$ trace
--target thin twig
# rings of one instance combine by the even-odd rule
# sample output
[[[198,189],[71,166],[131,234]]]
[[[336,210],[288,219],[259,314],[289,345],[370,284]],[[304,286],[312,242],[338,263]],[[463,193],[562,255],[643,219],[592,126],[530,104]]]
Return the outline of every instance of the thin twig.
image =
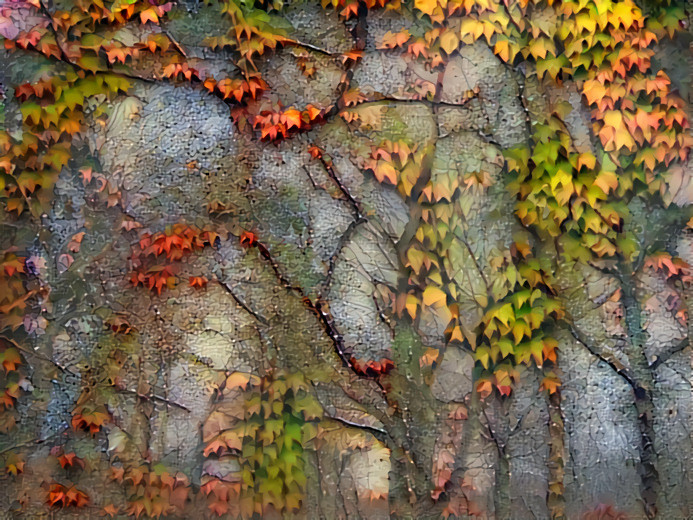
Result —
[[[242,300],[236,295],[230,286],[221,280],[217,280],[218,284],[230,295],[239,306],[254,318],[261,323],[266,326],[270,323],[263,317],[255,312]]]
[[[606,364],[615,372],[625,380],[634,391],[638,391],[642,390],[642,386],[637,380],[634,374],[624,365],[620,361],[610,354],[592,344],[587,337],[571,324],[569,324],[569,328],[571,335],[593,355]]]
[[[181,404],[163,397],[154,394],[150,395],[146,395],[139,392],[135,390],[129,389],[118,388],[117,391],[119,393],[123,393],[130,394],[147,401],[157,401],[162,402],[168,405],[184,410],[189,413],[191,413],[191,410],[185,406]]]

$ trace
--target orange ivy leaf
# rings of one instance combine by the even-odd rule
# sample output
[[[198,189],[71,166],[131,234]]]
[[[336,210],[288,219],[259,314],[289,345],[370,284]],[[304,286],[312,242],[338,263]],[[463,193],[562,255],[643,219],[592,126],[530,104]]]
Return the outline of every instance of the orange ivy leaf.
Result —
[[[482,400],[485,399],[492,394],[493,390],[493,385],[491,381],[487,379],[479,379],[476,384],[476,391],[479,395]]]
[[[110,518],[114,518],[119,512],[119,508],[112,504],[107,504],[109,505],[104,506],[101,511],[101,516],[109,516]]]
[[[560,380],[554,375],[548,375],[543,378],[540,386],[538,391],[542,391],[546,390],[550,395],[556,393],[561,385]]]
[[[85,407],[81,407],[80,411],[73,414],[72,423],[73,430],[80,430],[87,431],[93,435],[101,430],[102,425],[109,419],[108,413],[95,410],[90,410]]]
[[[378,49],[393,49],[398,47],[402,47],[411,37],[411,35],[409,31],[405,29],[396,33],[389,31],[385,34]]]
[[[144,24],[149,21],[155,24],[158,24],[159,18],[155,9],[151,8],[140,12],[140,20],[142,24]]]
[[[49,486],[48,497],[47,501],[50,506],[62,508],[69,507],[76,507],[80,508],[86,506],[89,502],[89,498],[87,494],[73,486],[67,487],[61,484],[56,483]]]
[[[312,158],[316,159],[321,158],[324,152],[322,149],[317,146],[313,145],[311,145],[308,149],[308,151]]]
[[[357,49],[352,49],[341,56],[342,63],[346,65],[350,63],[355,63],[359,61],[363,57],[364,51]]]
[[[240,244],[247,248],[254,247],[257,243],[257,238],[255,234],[251,232],[247,231],[243,231],[240,236]]]
[[[194,276],[189,278],[189,286],[195,288],[202,288],[206,287],[208,283],[208,279],[206,277],[202,276]]]

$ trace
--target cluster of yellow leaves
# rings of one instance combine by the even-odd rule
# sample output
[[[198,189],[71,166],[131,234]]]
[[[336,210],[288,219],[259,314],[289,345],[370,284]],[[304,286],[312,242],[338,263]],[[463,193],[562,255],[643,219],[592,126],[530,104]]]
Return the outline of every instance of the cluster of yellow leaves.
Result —
[[[236,372],[229,375],[220,388],[222,398],[203,425],[204,454],[208,460],[202,480],[202,492],[207,495],[209,509],[219,516],[229,513],[242,518],[252,518],[257,515],[298,511],[303,498],[305,483],[303,451],[311,445],[317,434],[316,422],[322,418],[322,408],[312,395],[311,390],[302,375],[279,372],[263,377]],[[240,469],[232,470],[231,461],[236,461]]]
[[[558,341],[547,335],[546,331],[551,322],[561,318],[563,314],[560,302],[553,296],[551,264],[547,259],[534,258],[528,243],[515,242],[511,262],[505,261],[495,267],[503,271],[503,278],[509,282],[510,288],[504,297],[498,298],[487,309],[482,318],[482,335],[483,343],[475,348],[475,357],[483,369],[481,376],[477,379],[477,390],[482,397],[489,395],[495,386],[501,395],[510,395],[512,381],[517,378],[516,367],[521,364],[543,368],[545,364],[556,365]],[[557,376],[551,371],[546,369],[542,387],[552,393],[558,385]]]
[[[518,198],[516,213],[524,225],[538,231],[546,238],[559,240],[566,255],[585,261],[593,257],[612,257],[619,254],[629,260],[636,252],[635,241],[621,230],[626,213],[625,196],[632,193],[663,193],[666,188],[658,173],[673,162],[687,158],[691,143],[683,103],[669,91],[669,78],[662,72],[650,71],[651,45],[658,37],[645,27],[645,19],[638,7],[630,1],[588,0],[545,5],[537,1],[531,11],[527,11],[528,2],[510,2],[502,6],[486,4],[473,6],[472,15],[461,23],[461,40],[467,44],[484,37],[501,59],[513,63],[517,56],[534,59],[538,78],[549,76],[556,81],[569,75],[580,80],[585,98],[591,107],[594,131],[605,150],[598,158],[590,152],[579,153],[574,150],[570,134],[562,121],[571,107],[559,107],[535,126],[531,149],[520,147],[507,152],[508,167],[515,176],[509,187]],[[529,349],[518,348],[515,364],[535,357],[536,365],[541,366],[541,359],[551,359],[539,340],[533,344],[527,332],[546,320],[551,313],[537,317],[527,330],[516,330],[510,315],[496,316],[486,326],[485,333],[500,334],[479,360],[484,368],[503,354],[529,341]],[[550,391],[558,384],[554,374],[548,374],[541,386]],[[496,312],[522,311],[501,300],[494,308]],[[490,391],[493,383],[489,380],[480,391]],[[512,341],[505,337],[511,330]]]
[[[591,107],[594,131],[615,164],[623,167],[618,183],[628,189],[639,183],[651,193],[665,190],[663,183],[656,175],[660,168],[669,166],[674,160],[686,161],[692,141],[687,132],[689,127],[682,100],[670,91],[670,80],[663,71],[651,71],[651,58],[654,52],[649,46],[658,39],[655,33],[646,28],[645,17],[637,6],[629,0],[617,2],[599,0],[584,2],[565,2],[561,4],[563,19],[558,35],[564,42],[564,55],[570,64],[572,74],[585,79],[582,85],[583,96]]]
[[[550,69],[554,78],[562,65],[562,60],[558,55],[556,44],[554,40],[558,27],[558,17],[551,2],[545,3],[539,1],[517,0],[506,1],[492,0],[416,0],[415,7],[430,17],[432,21],[443,26],[427,32],[425,36],[409,44],[409,52],[417,55],[444,52],[446,56],[454,52],[460,44],[470,44],[483,38],[499,57],[507,62],[512,63],[516,57],[531,58],[542,64],[539,68]],[[387,37],[383,45],[390,48],[404,44],[403,35]],[[542,4],[540,8],[534,8],[534,4]],[[413,46],[419,44],[419,49]]]
[[[78,35],[91,32],[95,22],[100,24],[115,25],[124,24],[130,20],[137,19],[143,24],[150,21],[155,23],[171,9],[173,3],[169,2],[162,3],[155,1],[137,1],[130,2],[117,0],[112,2],[100,0],[77,0],[74,4],[74,8],[69,11],[58,10],[55,15],[56,19],[80,31]]]
[[[18,47],[24,49],[36,50],[47,57],[63,61],[85,71],[95,72],[107,72],[112,69],[118,72],[127,70],[122,67],[129,59],[138,60],[143,50],[153,54],[159,50],[163,56],[171,47],[171,41],[166,35],[156,32],[146,33],[146,39],[135,43],[124,43],[117,35],[117,29],[131,22],[138,22],[143,25],[150,23],[155,24],[170,10],[173,4],[144,0],[105,2],[99,1],[80,1],[71,3],[68,10],[62,5],[51,13],[36,2],[37,23],[29,29],[21,32],[15,39],[5,41],[5,46],[9,48]],[[178,51],[174,48],[173,56]]]
[[[670,79],[662,72],[650,72],[650,59],[653,53],[649,47],[656,39],[655,34],[646,29],[642,12],[630,1],[591,0],[584,2],[567,1],[560,4],[561,20],[556,34],[564,43],[563,70],[582,78],[582,93],[592,109],[593,128],[606,153],[598,159],[590,153],[577,154],[573,149],[570,135],[561,121],[571,109],[556,109],[535,131],[532,150],[521,148],[508,152],[509,168],[517,174],[510,188],[518,195],[517,214],[525,225],[532,226],[564,241],[566,250],[570,256],[587,260],[590,254],[611,257],[619,253],[628,258],[635,252],[633,240],[621,234],[621,221],[627,213],[622,198],[631,193],[665,193],[666,186],[659,173],[673,162],[686,160],[692,142],[682,101],[669,91]]]
[[[393,142],[385,140],[378,145],[372,147],[371,155],[364,164],[364,168],[372,173],[379,182],[394,185],[403,197],[409,197],[423,170],[426,159],[432,152],[432,146],[422,146],[403,140]]]
[[[599,136],[606,151],[612,152],[612,160],[618,164],[618,155],[625,151],[633,155],[635,167],[644,164],[652,172],[655,161],[667,164],[676,159],[686,160],[691,139],[685,132],[688,126],[681,101],[668,91],[669,80],[663,72],[650,73],[651,44],[658,38],[653,31],[646,28],[646,20],[638,7],[630,0],[615,2],[611,0],[568,1],[557,4],[535,0],[496,1],[492,0],[449,2],[445,0],[416,0],[415,7],[441,26],[427,31],[424,37],[415,38],[407,31],[386,33],[380,48],[408,47],[409,54],[429,58],[433,66],[444,62],[443,56],[453,53],[461,43],[469,44],[483,38],[505,62],[514,63],[518,57],[535,61],[537,77],[549,76],[555,80],[568,76],[586,80],[583,88],[587,99],[594,108],[595,133]],[[667,33],[673,31],[681,9],[674,6],[668,9]],[[458,13],[465,14],[462,18],[454,17]]]
[[[408,292],[397,295],[394,310],[400,314],[406,312],[412,320],[429,318],[444,325],[447,342],[465,343],[473,348],[483,374],[478,379],[480,392],[485,396],[495,387],[503,394],[509,394],[515,366],[519,364],[542,366],[547,361],[556,362],[556,342],[543,335],[542,327],[560,315],[559,305],[551,295],[549,266],[531,257],[529,245],[517,246],[518,258],[496,266],[499,282],[475,296],[479,308],[486,309],[480,330],[471,330],[461,318],[458,297],[468,296],[469,287],[463,287],[449,275],[459,264],[459,258],[470,253],[458,250],[466,241],[468,203],[493,184],[490,171],[464,172],[440,170],[420,191],[418,201],[422,208],[419,226],[405,254],[405,265],[410,271]],[[363,164],[380,182],[395,184],[404,198],[412,197],[412,188],[417,184],[432,150],[425,146],[420,148],[401,141],[394,143],[385,141],[372,150],[371,157]],[[499,168],[501,156],[488,156],[488,169]]]
[[[442,264],[453,235],[450,231],[455,225],[454,207],[451,203],[452,197],[437,204],[433,204],[423,209],[420,223],[414,238],[406,251],[405,267],[409,268],[411,273],[409,281],[410,290],[406,293],[400,293],[394,303],[394,309],[401,316],[405,311],[414,321],[422,310],[433,315],[439,320],[448,323],[456,314],[454,302],[458,293],[454,283],[444,282],[444,269]],[[372,173],[379,182],[396,186],[403,198],[407,200],[411,198],[413,190],[425,170],[430,167],[433,149],[431,144],[420,145],[401,140],[394,142],[386,140],[372,148],[370,157],[364,162],[364,168]],[[433,192],[439,194],[438,183],[429,183],[424,195],[419,194],[420,200],[427,201]]]
[[[464,19],[456,18],[449,18],[445,27],[434,27],[416,36],[412,35],[407,29],[394,33],[388,30],[377,47],[381,49],[400,49],[405,50],[406,55],[416,58],[422,58],[429,67],[433,69],[446,63],[448,57],[454,54],[463,42],[460,36],[460,25],[464,23]]]
[[[623,195],[628,186],[618,174],[616,166],[605,153],[601,162],[590,152],[579,153],[574,150],[571,137],[557,113],[552,113],[543,124],[537,124],[532,139],[532,150],[524,146],[517,147],[506,152],[508,167],[513,177],[509,185],[511,192],[517,196],[516,214],[524,225],[536,229],[542,236],[558,240],[567,256],[587,261],[594,255],[598,257],[612,257],[618,251],[630,257],[634,252],[635,245],[630,238],[621,234],[622,220],[627,213],[626,205],[617,198]]]
[[[656,174],[675,161],[686,161],[693,141],[687,131],[689,126],[682,100],[670,91],[670,81],[665,73],[651,71],[650,59],[653,53],[649,46],[657,37],[642,26],[642,17],[637,7],[631,5],[629,10],[620,13],[615,7],[607,22],[611,44],[607,48],[604,56],[590,56],[587,65],[587,78],[583,84],[583,93],[592,110],[594,131],[615,163],[623,168],[625,181],[645,185],[650,193],[664,190],[665,186]]]
[[[494,1],[484,0],[415,0],[415,8],[422,13],[428,15],[433,22],[440,23],[448,18],[458,14],[469,14],[475,6],[481,9],[490,9]]]
[[[82,128],[83,108],[87,98],[100,95],[107,99],[127,90],[130,84],[119,76],[108,74],[93,76],[80,70],[59,75],[30,84],[19,85],[14,93],[19,100],[24,126],[23,136],[19,141],[6,132],[0,132],[0,198],[4,203],[6,210],[20,214],[28,208],[37,214],[44,211],[52,193],[52,188],[61,170],[71,157],[71,144]]]
[[[259,71],[254,60],[266,52],[291,41],[286,36],[286,32],[280,26],[278,20],[262,9],[252,6],[252,4],[235,0],[220,0],[221,12],[229,16],[232,26],[227,34],[219,37],[206,38],[205,43],[213,49],[228,48],[237,52],[240,57],[235,63],[241,70],[246,80]]]

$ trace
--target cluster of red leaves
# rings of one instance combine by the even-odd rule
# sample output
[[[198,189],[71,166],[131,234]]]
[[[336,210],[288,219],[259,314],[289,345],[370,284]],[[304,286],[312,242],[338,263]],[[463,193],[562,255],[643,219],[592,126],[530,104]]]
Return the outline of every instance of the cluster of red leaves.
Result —
[[[320,159],[322,158],[324,154],[324,150],[319,147],[315,145],[311,145],[308,149],[308,152],[313,159]]]
[[[361,2],[358,0],[320,0],[323,8],[330,6],[336,10],[337,10],[340,16],[347,20],[358,15],[358,10],[361,3],[369,10],[373,9],[386,7],[390,9],[399,9],[401,2],[400,0],[368,0]]]
[[[406,44],[405,54],[413,58],[417,58],[421,57],[425,59],[431,58],[430,63],[432,68],[443,62],[440,53],[432,53],[430,49],[430,42],[426,38],[420,37],[412,39],[409,31],[404,30],[396,33],[388,32],[383,38],[379,48],[384,49],[395,49],[400,48],[405,49]]]
[[[130,281],[133,285],[146,287],[160,295],[164,287],[173,288],[176,282],[177,264],[182,258],[194,252],[200,251],[206,246],[213,246],[220,235],[211,231],[204,231],[194,226],[189,226],[185,224],[176,224],[162,232],[153,234],[147,233],[142,235],[132,254],[131,259],[134,268],[130,276]],[[190,279],[190,285],[201,287],[206,283],[200,276],[197,280]]]
[[[394,367],[394,363],[389,359],[385,358],[378,361],[372,360],[365,362],[354,357],[349,360],[354,370],[360,374],[369,377],[373,377],[389,373]]]
[[[47,30],[50,23],[45,17],[39,15],[37,11],[26,9],[13,11],[7,9],[3,9],[3,17],[14,22],[12,14],[18,15],[23,18],[23,23],[19,26],[17,34],[12,38],[5,37],[3,40],[4,47],[9,50],[16,48],[27,50],[35,50],[47,57],[53,57],[59,60],[60,54],[60,49],[51,31]],[[30,2],[32,6],[38,8],[37,3]]]
[[[26,50],[35,50],[47,57],[62,59],[64,51],[66,57],[84,69],[93,71],[106,70],[106,63],[111,64],[119,63],[124,64],[129,60],[139,60],[141,52],[155,53],[159,51],[163,54],[167,52],[171,46],[171,41],[163,34],[149,34],[146,39],[130,45],[124,45],[120,40],[91,34],[89,41],[71,41],[59,48],[52,32],[45,29],[47,24],[43,19],[40,24],[33,27],[30,31],[14,40],[5,39],[5,47],[10,49],[15,47]],[[58,31],[70,32],[79,21],[79,14],[57,11],[49,25],[55,26]],[[162,10],[164,6],[154,6],[155,9]]]
[[[207,478],[200,488],[201,493],[205,494],[208,498],[209,503],[208,507],[210,511],[220,517],[230,512],[236,518],[240,511],[238,504],[241,493],[241,483],[239,479],[230,479],[230,481],[224,480],[217,478]]]
[[[422,36],[414,36],[406,29],[396,32],[388,31],[382,38],[377,47],[384,50],[396,50],[403,51],[405,55],[415,59],[421,58],[427,66],[433,69],[439,68],[447,63],[449,58],[458,48],[460,44],[460,33],[452,27],[442,27],[436,26],[424,32]],[[453,5],[449,2],[448,6]]]
[[[663,273],[666,276],[667,280],[676,279],[680,280],[685,283],[689,283],[693,281],[690,265],[682,259],[678,257],[672,257],[669,253],[663,252],[658,252],[646,257],[644,267],[659,273]]]
[[[164,232],[154,233],[156,234],[145,233],[141,236],[138,245],[141,257],[158,257],[165,254],[166,259],[173,261],[180,260],[186,255],[195,251],[199,251],[208,245],[213,245],[219,235],[210,231],[203,231],[194,226],[189,226],[185,224],[175,224]]]
[[[85,492],[78,489],[73,485],[69,487],[58,483],[54,483],[49,486],[48,492],[47,503],[52,507],[64,508],[69,507],[76,507],[80,508],[86,506],[89,502],[89,497]]]
[[[516,369],[505,366],[505,368],[494,368],[492,372],[477,381],[476,390],[482,399],[485,399],[492,394],[495,388],[501,396],[509,396],[512,392],[513,385],[519,380],[519,373]]]
[[[51,455],[55,457],[60,465],[63,469],[78,469],[76,468],[85,469],[85,463],[84,459],[79,457],[73,452],[65,452],[63,446],[55,446],[50,451]]]
[[[4,391],[0,397],[0,412],[14,407],[17,400],[21,394],[21,386],[23,377],[20,373],[20,367],[22,364],[22,359],[17,348],[5,340],[0,337],[0,387]]]
[[[65,27],[74,27],[76,17],[82,26],[91,23],[123,24],[137,17],[142,24],[150,21],[155,23],[171,9],[172,2],[161,3],[156,0],[146,1],[137,0],[130,3],[93,2],[88,0],[77,0],[72,11],[56,11],[54,17],[58,22],[62,21]],[[87,16],[77,18],[79,14]]]
[[[0,331],[15,330],[23,326],[28,299],[36,292],[27,290],[25,286],[26,264],[26,258],[18,256],[11,250],[7,250],[0,259]],[[15,407],[16,402],[22,393],[22,389],[27,387],[28,382],[23,369],[23,361],[17,344],[4,337],[0,337],[0,393],[0,432],[7,432],[15,425],[16,417],[9,411]]]
[[[25,266],[26,257],[17,256],[12,250],[6,250],[0,260],[0,330],[8,329],[15,330],[19,328],[23,322],[23,315],[27,305],[27,300],[32,296],[33,292],[27,290],[24,284]]]
[[[209,281],[206,277],[202,276],[194,276],[189,278],[189,286],[195,288],[201,288],[199,289],[206,287]]]
[[[245,78],[225,78],[218,81],[211,77],[207,78],[204,82],[204,86],[207,90],[223,99],[234,99],[239,103],[245,102],[249,100],[256,100],[265,91],[270,87],[267,84],[258,73],[254,73]]]
[[[244,247],[249,248],[253,247],[257,245],[257,239],[256,235],[252,232],[248,231],[243,231],[239,238],[240,244]]]
[[[76,405],[72,413],[72,428],[76,431],[83,431],[88,432],[93,435],[99,432],[104,424],[110,419],[110,415],[103,405],[94,405],[87,403]]]
[[[165,66],[163,70],[163,77],[176,80],[183,80],[192,81],[193,79],[198,80],[200,79],[200,71],[195,68],[190,66],[185,60],[173,60]]]
[[[264,111],[256,115],[251,117],[251,123],[253,128],[260,132],[261,139],[271,141],[279,141],[301,131],[305,131],[311,129],[314,125],[323,121],[326,114],[326,109],[320,109],[310,104],[302,111],[295,108],[289,108],[278,111]]]
[[[172,264],[163,266],[159,265],[150,267],[144,272],[135,270],[131,274],[130,280],[133,285],[138,286],[142,286],[156,292],[160,295],[164,288],[171,289],[175,287],[176,283],[176,279],[175,275],[178,267]]]

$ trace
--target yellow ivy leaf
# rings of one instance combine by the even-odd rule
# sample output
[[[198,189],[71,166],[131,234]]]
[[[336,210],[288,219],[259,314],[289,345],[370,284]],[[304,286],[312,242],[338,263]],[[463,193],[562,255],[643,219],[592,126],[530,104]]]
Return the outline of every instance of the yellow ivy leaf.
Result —
[[[601,171],[594,181],[593,184],[598,187],[606,194],[611,190],[615,191],[618,186],[618,177],[616,173],[607,171]]]
[[[448,29],[441,35],[440,40],[440,45],[443,50],[449,55],[457,49],[459,45],[460,41],[458,37],[452,29]]]
[[[415,7],[419,10],[426,14],[431,15],[435,9],[438,5],[437,0],[415,0]]]
[[[484,32],[484,24],[475,19],[471,18],[464,18],[460,26],[460,38],[464,44],[471,44],[478,40]]]
[[[510,48],[508,40],[504,39],[498,39],[495,44],[493,50],[495,54],[499,56],[501,60],[505,62],[509,62],[511,55]]]
[[[373,171],[375,176],[379,182],[383,182],[386,178],[391,184],[396,185],[397,183],[397,172],[390,162],[383,160],[379,160],[376,165]]]
[[[408,294],[406,300],[405,307],[410,316],[412,320],[416,317],[419,301],[414,295]]]
[[[442,290],[437,287],[433,286],[428,286],[424,291],[422,297],[423,304],[430,307],[431,306],[445,305],[446,301],[446,294]]]

